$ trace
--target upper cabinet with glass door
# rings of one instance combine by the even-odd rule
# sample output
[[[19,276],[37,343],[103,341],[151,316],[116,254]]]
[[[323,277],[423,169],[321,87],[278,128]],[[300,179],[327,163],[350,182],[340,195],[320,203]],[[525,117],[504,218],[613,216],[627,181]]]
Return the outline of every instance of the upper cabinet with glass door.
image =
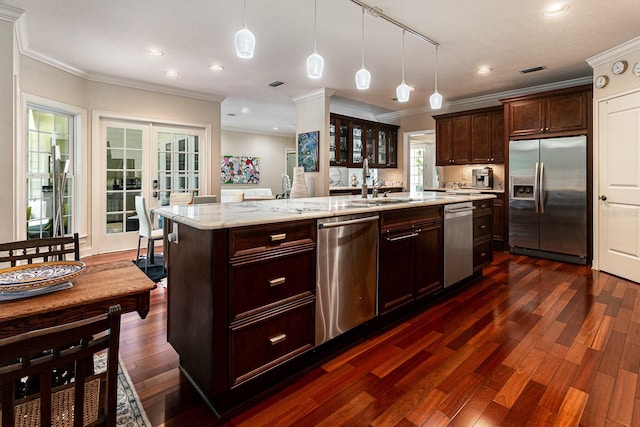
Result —
[[[389,125],[335,114],[331,114],[329,142],[329,157],[331,166],[362,167],[364,157],[368,160],[369,166],[376,168],[397,168],[397,126]]]

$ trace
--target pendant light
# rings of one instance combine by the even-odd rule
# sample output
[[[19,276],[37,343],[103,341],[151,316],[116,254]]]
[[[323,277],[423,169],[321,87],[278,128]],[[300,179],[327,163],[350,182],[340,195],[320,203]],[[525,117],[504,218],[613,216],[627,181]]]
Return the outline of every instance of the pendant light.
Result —
[[[252,58],[254,53],[255,47],[255,38],[252,32],[247,28],[246,21],[246,0],[244,0],[244,27],[236,33],[234,39],[236,52],[237,56],[241,58],[248,59]]]
[[[398,102],[408,102],[410,95],[410,90],[409,86],[405,83],[404,74],[405,69],[404,65],[405,39],[405,29],[403,29],[402,36],[402,81],[400,85],[396,89],[396,97]]]
[[[324,64],[324,60],[322,56],[317,53],[317,0],[314,0],[314,50],[312,54],[307,58],[307,70],[309,78],[317,79],[321,78],[323,70]]]
[[[361,69],[355,73],[355,77],[357,89],[361,90],[365,90],[369,88],[371,77],[370,73],[364,66],[364,17],[365,9],[362,5],[362,62]]]
[[[438,45],[435,46],[436,51],[435,60],[435,88],[434,92],[430,97],[430,105],[432,109],[436,110],[441,108],[442,106],[443,99],[442,95],[438,93],[437,86],[438,64]]]

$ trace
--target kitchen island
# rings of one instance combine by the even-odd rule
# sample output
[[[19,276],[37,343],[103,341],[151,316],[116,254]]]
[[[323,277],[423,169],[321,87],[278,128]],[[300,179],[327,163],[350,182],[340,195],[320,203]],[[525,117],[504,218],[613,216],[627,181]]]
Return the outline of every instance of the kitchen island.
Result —
[[[314,366],[327,357],[345,349],[358,340],[377,332],[402,317],[426,307],[480,276],[491,255],[491,195],[425,192],[421,193],[393,193],[386,197],[364,199],[359,196],[342,196],[200,205],[172,206],[154,209],[154,213],[164,217],[165,247],[168,275],[168,340],[180,356],[180,367],[218,416],[226,414]],[[320,345],[316,345],[316,289],[318,238],[318,221],[355,215],[375,215],[380,245],[372,245],[371,250],[378,254],[377,310],[374,318],[353,329]],[[444,206],[461,202],[473,204],[473,273],[447,290],[443,285],[443,228]]]

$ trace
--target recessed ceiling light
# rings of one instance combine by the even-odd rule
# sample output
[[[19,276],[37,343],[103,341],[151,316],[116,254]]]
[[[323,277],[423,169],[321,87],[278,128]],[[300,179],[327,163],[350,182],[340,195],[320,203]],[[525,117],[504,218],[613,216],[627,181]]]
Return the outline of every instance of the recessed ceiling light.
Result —
[[[164,54],[163,52],[157,49],[153,48],[147,48],[145,51],[147,55],[156,57],[163,56]]]
[[[175,70],[166,70],[165,72],[165,76],[172,78],[178,77],[179,76],[179,72]]]
[[[561,3],[557,3],[550,6],[544,11],[544,15],[547,16],[553,16],[561,14],[567,11],[570,5]]]
[[[488,66],[482,66],[478,68],[477,71],[478,74],[486,74],[491,72],[492,70],[492,68]]]
[[[245,114],[249,113],[249,108],[245,107],[244,106],[241,110],[241,113]]]
[[[276,126],[275,125],[272,129],[275,131],[279,130],[280,129]]]
[[[210,70],[215,71],[220,71],[224,70],[224,67],[222,65],[214,64],[209,66]]]

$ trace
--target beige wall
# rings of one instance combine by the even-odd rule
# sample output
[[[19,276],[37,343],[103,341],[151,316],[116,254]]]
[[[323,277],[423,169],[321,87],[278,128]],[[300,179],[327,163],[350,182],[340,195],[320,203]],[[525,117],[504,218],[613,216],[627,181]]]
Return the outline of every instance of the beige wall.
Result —
[[[223,184],[222,189],[257,188],[271,188],[273,195],[282,193],[282,174],[286,172],[285,149],[296,150],[295,137],[259,134],[223,130],[221,140],[221,155],[240,155],[260,157],[260,181],[259,185],[251,184],[240,185],[236,184]],[[219,180],[219,162],[213,165],[214,176]]]

